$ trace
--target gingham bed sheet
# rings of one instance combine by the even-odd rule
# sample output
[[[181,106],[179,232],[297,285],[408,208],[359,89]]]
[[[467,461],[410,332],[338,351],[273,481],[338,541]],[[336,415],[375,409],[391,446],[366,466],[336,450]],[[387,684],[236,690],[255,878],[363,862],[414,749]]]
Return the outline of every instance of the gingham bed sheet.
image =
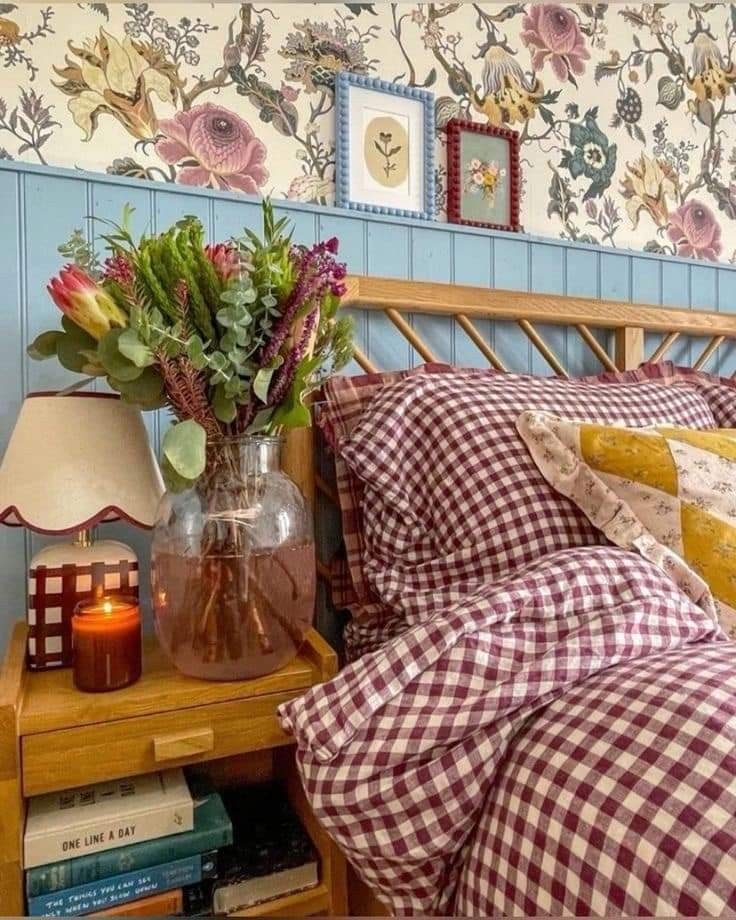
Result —
[[[644,559],[612,547],[589,547],[556,552],[497,583],[487,585],[345,668],[335,679],[280,707],[282,725],[296,736],[302,781],[315,813],[365,879],[395,912],[475,915],[567,913],[707,914],[736,909],[736,683],[733,648],[715,622]]]

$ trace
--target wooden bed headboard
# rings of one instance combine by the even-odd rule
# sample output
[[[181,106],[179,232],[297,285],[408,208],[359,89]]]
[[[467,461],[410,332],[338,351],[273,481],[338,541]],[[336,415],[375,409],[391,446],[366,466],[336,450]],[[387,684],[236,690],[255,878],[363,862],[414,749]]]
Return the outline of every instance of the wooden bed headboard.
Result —
[[[537,329],[535,323],[574,328],[605,371],[634,369],[647,358],[655,362],[664,359],[680,337],[689,335],[706,338],[706,342],[692,366],[702,369],[725,341],[736,340],[736,315],[596,299],[493,289],[472,286],[352,275],[346,278],[347,290],[341,307],[382,312],[424,361],[439,360],[406,318],[406,314],[435,314],[453,319],[492,366],[499,370],[507,370],[502,357],[487,342],[475,324],[479,320],[515,321],[553,372],[560,376],[569,376],[562,362]],[[318,490],[334,501],[333,490],[315,473],[313,432],[309,428],[289,434],[286,445],[285,467],[313,505]],[[355,362],[366,372],[381,371],[356,344],[354,351]],[[651,355],[645,355],[645,336],[647,332],[659,332],[664,336]],[[609,347],[594,332],[606,329],[613,333]]]

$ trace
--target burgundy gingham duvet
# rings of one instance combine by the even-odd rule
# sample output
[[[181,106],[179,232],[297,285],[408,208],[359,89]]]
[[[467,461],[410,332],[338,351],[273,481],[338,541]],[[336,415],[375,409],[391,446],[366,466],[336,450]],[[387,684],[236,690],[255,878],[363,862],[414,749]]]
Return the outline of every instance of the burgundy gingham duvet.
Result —
[[[282,724],[296,735],[303,782],[315,812],[364,878],[396,912],[474,915],[608,914],[715,915],[736,909],[736,654],[719,627],[656,568],[633,554],[610,547],[579,547],[550,554],[433,611],[383,647],[346,667],[336,678],[281,707]]]

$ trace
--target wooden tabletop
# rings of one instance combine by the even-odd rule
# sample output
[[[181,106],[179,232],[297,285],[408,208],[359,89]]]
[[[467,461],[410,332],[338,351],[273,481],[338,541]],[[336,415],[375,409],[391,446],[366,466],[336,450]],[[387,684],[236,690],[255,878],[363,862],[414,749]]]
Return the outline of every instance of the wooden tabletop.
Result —
[[[166,658],[155,638],[144,639],[143,674],[137,683],[121,690],[103,693],[82,693],[74,687],[71,668],[27,672],[19,722],[21,735],[29,735],[57,729],[75,727],[186,708],[307,688],[325,678],[318,664],[325,653],[324,640],[312,630],[302,650],[296,659],[275,673],[251,680],[214,682],[187,677],[176,671]]]

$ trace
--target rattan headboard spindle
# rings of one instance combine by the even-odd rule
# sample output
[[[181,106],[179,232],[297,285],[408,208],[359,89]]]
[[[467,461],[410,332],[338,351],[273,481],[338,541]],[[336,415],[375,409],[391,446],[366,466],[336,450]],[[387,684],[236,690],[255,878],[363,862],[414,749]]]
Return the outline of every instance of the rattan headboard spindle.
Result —
[[[423,360],[436,361],[436,356],[406,319],[404,314],[434,314],[453,318],[492,366],[500,370],[506,369],[502,356],[498,355],[478,330],[475,321],[485,319],[515,321],[553,371],[560,376],[568,376],[567,369],[533,324],[537,322],[574,328],[604,368],[612,371],[636,368],[644,359],[644,332],[660,332],[664,337],[649,359],[660,362],[681,336],[692,335],[709,339],[692,366],[702,369],[726,340],[736,339],[736,315],[606,300],[483,288],[463,285],[362,276],[348,276],[342,306],[383,312]],[[329,487],[314,475],[314,435],[309,428],[289,434],[286,445],[285,466],[310,501],[314,504],[315,488],[329,496]],[[366,372],[381,371],[356,344],[354,351],[355,362]],[[609,353],[592,332],[597,329],[613,330],[613,355]]]

